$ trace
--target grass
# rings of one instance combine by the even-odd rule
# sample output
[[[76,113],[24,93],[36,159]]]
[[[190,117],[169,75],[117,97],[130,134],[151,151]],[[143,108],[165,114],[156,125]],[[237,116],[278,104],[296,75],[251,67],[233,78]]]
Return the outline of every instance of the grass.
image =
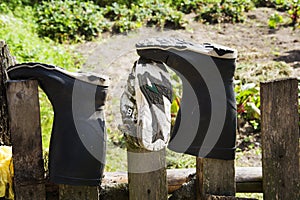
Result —
[[[71,71],[75,71],[84,61],[80,55],[75,53],[74,52],[71,46],[69,46],[58,44],[46,38],[40,38],[35,31],[35,26],[29,13],[25,18],[26,8],[22,15],[16,16],[10,13],[6,14],[0,14],[0,40],[4,40],[7,44],[11,53],[16,59],[18,63],[29,62],[38,62],[56,65]],[[42,130],[43,147],[46,151],[49,146],[49,140],[50,138],[53,120],[53,112],[51,104],[41,89],[39,93],[40,101],[41,124]]]
[[[108,143],[107,147],[106,160],[105,171],[109,172],[120,171],[127,171],[127,152],[125,148],[121,148],[117,146],[112,144],[113,143]]]
[[[236,197],[245,198],[252,198],[260,200],[263,200],[263,194],[261,193],[238,193],[237,192]]]
[[[105,171],[111,172],[116,171],[127,171],[127,155],[126,148],[122,148],[109,142],[108,144],[106,162],[106,166]],[[167,149],[166,154],[166,163],[167,169],[184,168],[195,168],[196,166],[196,158],[193,156],[175,152]],[[249,161],[245,161],[245,157],[249,158],[250,159],[257,156],[257,160],[261,158],[261,148],[255,148],[245,152],[239,151],[237,151],[236,156],[236,166],[241,167],[248,167],[253,164],[254,165],[262,165],[259,163],[253,163]]]
[[[34,26],[29,22],[22,20],[24,19],[17,18],[12,15],[0,15],[0,39],[6,41],[10,50],[11,54],[16,57],[18,63],[27,62],[41,62],[49,64],[58,65],[66,69],[71,70],[75,70],[82,62],[80,56],[75,54],[68,46],[61,45],[54,42],[46,38],[40,38],[35,32]],[[74,64],[77,62],[79,64]]]
[[[40,107],[40,111],[42,138],[42,143],[44,151],[48,151],[52,128],[53,121],[54,117],[54,114],[51,103],[50,102],[45,93],[40,89],[39,90]]]
[[[258,84],[258,83],[263,81],[272,80],[280,78],[284,78],[294,76],[293,72],[293,68],[288,64],[284,62],[278,62],[274,61],[263,63],[251,63],[247,61],[246,62],[238,63],[236,70],[235,77],[235,79],[241,81],[243,84],[248,83],[254,83]]]

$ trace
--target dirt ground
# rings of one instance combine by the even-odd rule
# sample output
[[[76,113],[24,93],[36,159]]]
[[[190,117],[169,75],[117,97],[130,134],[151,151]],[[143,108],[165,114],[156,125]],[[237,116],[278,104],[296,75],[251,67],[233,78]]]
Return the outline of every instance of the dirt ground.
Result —
[[[83,70],[106,74],[111,78],[111,85],[109,89],[109,93],[108,102],[113,102],[107,105],[106,117],[108,122],[107,126],[110,131],[117,130],[117,125],[121,123],[119,111],[119,100],[121,95],[129,73],[134,62],[138,57],[135,50],[135,44],[139,41],[151,37],[175,37],[184,39],[198,43],[208,42],[220,44],[234,48],[238,50],[238,56],[237,65],[244,63],[265,63],[279,61],[284,61],[293,67],[294,72],[293,76],[300,77],[300,29],[292,30],[291,27],[281,27],[277,30],[272,30],[268,28],[268,17],[275,11],[267,8],[260,8],[247,13],[247,22],[240,24],[227,24],[207,25],[191,21],[187,30],[158,30],[155,28],[144,27],[128,34],[112,35],[103,35],[103,38],[97,42],[87,42],[76,47],[78,52],[82,53],[86,61],[83,67]],[[239,165],[243,166],[260,166],[261,155],[255,150],[244,152],[240,157],[238,153]]]

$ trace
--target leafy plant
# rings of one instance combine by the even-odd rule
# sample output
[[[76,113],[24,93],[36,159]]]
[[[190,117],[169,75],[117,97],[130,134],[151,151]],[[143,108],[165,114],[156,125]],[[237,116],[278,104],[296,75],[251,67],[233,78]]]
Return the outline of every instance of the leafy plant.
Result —
[[[269,18],[268,24],[269,26],[269,28],[274,29],[278,27],[278,24],[283,22],[283,17],[276,12],[277,13],[272,14]]]
[[[299,0],[252,0],[255,6],[258,7],[267,7],[274,8],[279,11],[288,11],[294,3],[295,4],[299,4]]]
[[[149,13],[146,17],[146,21],[147,25],[155,25],[161,28],[165,27],[166,26],[174,28],[182,28],[186,26],[187,22],[184,18],[184,16],[182,12],[178,11],[173,8],[168,4],[164,3],[163,1],[151,0],[139,4],[142,10],[143,8],[144,12]]]
[[[36,14],[38,26],[38,32],[41,36],[48,37],[54,40],[59,42],[72,41],[91,40],[96,37],[104,30],[108,29],[109,25],[107,21],[102,14],[100,7],[96,5],[92,2],[85,2],[69,0],[64,1],[51,1],[49,2],[43,1],[42,4],[38,5]]]
[[[270,1],[264,0],[253,0],[254,4],[258,7],[264,6],[265,7],[270,7],[274,8],[279,11],[284,12],[289,15],[290,20],[289,25],[294,27],[295,28],[300,27],[299,25],[300,23],[300,1],[298,0],[268,0]],[[276,24],[279,23],[278,20],[282,23],[282,17],[274,16],[272,16],[270,17],[275,19],[269,19],[269,24],[270,28],[276,28]]]
[[[178,10],[186,14],[188,14],[194,11],[196,11],[199,6],[200,3],[204,1],[200,0],[174,0],[172,3],[177,9]]]
[[[3,13],[7,13],[5,14],[12,12],[14,9],[23,5],[21,0],[2,0],[0,4],[0,11]]]
[[[93,0],[94,3],[102,7],[114,5],[112,4],[116,3],[120,5],[126,5],[128,8],[131,4],[135,4],[140,0]]]
[[[260,103],[259,88],[256,84],[252,83],[248,83],[250,84],[241,85],[237,85],[235,88],[237,107],[238,118],[242,118],[249,122],[256,131],[260,131]]]
[[[172,92],[172,98],[171,111],[171,125],[172,127],[175,125],[175,121],[180,107],[180,105],[182,94],[182,82],[180,78],[175,72],[170,69],[169,70],[169,74],[170,74],[173,91]]]
[[[289,17],[290,15],[291,22],[290,24],[295,28],[300,28],[300,1],[298,0],[294,0],[294,3],[291,5],[289,10],[288,11]]]
[[[167,149],[166,155],[167,167],[168,169],[179,168],[195,168],[196,166],[196,160],[194,156],[187,155],[179,153],[176,153],[172,151],[168,150]]]
[[[131,9],[129,8],[125,5],[121,5],[117,3],[112,3],[114,4],[105,7],[102,11],[103,11],[103,15],[111,21],[112,29],[115,32],[120,33],[124,32],[141,27],[142,26],[142,22],[145,16],[144,17],[143,13],[139,14],[139,7],[134,5],[131,6]]]
[[[149,26],[154,25],[161,28],[166,27],[164,26],[175,28],[183,28],[187,22],[184,18],[184,16],[182,12],[176,10],[168,4],[163,1],[155,0],[148,1],[140,1],[135,4],[132,3],[129,7],[126,5],[122,5],[117,3],[113,3],[113,4],[104,8],[103,11],[104,16],[109,19],[112,23],[112,30],[115,32],[124,32],[141,27],[143,25],[147,25]]]
[[[245,19],[245,12],[251,9],[253,5],[252,4],[250,0],[230,0],[226,1],[222,0],[211,0],[207,1],[203,1],[199,6],[199,7],[196,12],[197,13],[196,20],[201,21],[207,22],[212,24],[216,23],[231,22],[243,22]]]

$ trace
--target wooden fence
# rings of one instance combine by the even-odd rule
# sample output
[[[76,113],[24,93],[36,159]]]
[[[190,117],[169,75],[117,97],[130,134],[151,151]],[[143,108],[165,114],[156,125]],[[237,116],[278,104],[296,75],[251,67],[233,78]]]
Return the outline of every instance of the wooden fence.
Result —
[[[48,183],[44,176],[44,167],[42,155],[42,146],[37,82],[33,80],[25,81],[10,81],[4,86],[5,81],[2,77],[0,89],[6,88],[6,93],[1,93],[1,97],[7,99],[7,112],[1,112],[1,118],[9,118],[0,126],[8,125],[11,135],[6,132],[5,135],[10,137],[13,148],[14,176],[14,183],[15,199],[19,200],[36,199],[40,200],[47,199],[57,199],[88,200],[99,199],[112,200],[116,199],[145,200],[168,200],[168,193],[174,193],[172,199],[180,200],[181,196],[176,197],[176,192],[190,184],[189,198],[198,200],[211,199],[246,199],[235,197],[236,192],[263,192],[266,200],[295,200],[300,198],[299,176],[300,172],[299,161],[299,139],[298,88],[298,81],[294,78],[267,82],[261,84],[262,167],[263,168],[235,168],[233,161],[199,158],[195,157],[197,165],[196,169],[168,170],[164,167],[152,172],[142,173],[105,173],[102,187],[56,185]],[[165,153],[163,149],[155,158],[144,162],[157,162],[165,167]],[[0,64],[4,60],[3,56],[7,58],[7,53],[3,54],[5,46],[4,42],[1,47]],[[128,157],[129,165],[134,165],[136,161],[129,152]],[[131,152],[141,152],[144,150],[133,148],[127,148]],[[119,185],[118,187],[109,187],[111,183]],[[6,67],[1,65],[1,75]]]

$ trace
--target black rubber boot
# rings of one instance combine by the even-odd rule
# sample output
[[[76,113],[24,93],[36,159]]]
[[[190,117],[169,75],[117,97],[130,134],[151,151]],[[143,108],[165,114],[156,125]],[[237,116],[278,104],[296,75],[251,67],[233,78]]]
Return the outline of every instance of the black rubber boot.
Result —
[[[105,163],[106,143],[106,136],[104,114],[103,108],[107,94],[107,82],[106,78],[96,76],[91,74],[71,73],[54,66],[38,63],[23,63],[8,68],[7,72],[10,79],[15,80],[33,79],[38,80],[40,86],[47,95],[54,109],[54,120],[50,144],[49,159],[49,165],[50,181],[59,184],[82,185],[100,185],[101,179]]]
[[[212,158],[229,160],[234,159],[235,155],[236,127],[236,104],[234,92],[233,79],[237,54],[236,50],[219,45],[205,44],[200,45],[178,39],[170,38],[152,38],[140,42],[136,44],[137,52],[141,57],[155,61],[163,62],[177,73],[180,77],[182,81],[183,91],[180,109],[176,119],[175,125],[172,131],[171,137],[168,148],[177,152],[184,153],[200,157]]]

